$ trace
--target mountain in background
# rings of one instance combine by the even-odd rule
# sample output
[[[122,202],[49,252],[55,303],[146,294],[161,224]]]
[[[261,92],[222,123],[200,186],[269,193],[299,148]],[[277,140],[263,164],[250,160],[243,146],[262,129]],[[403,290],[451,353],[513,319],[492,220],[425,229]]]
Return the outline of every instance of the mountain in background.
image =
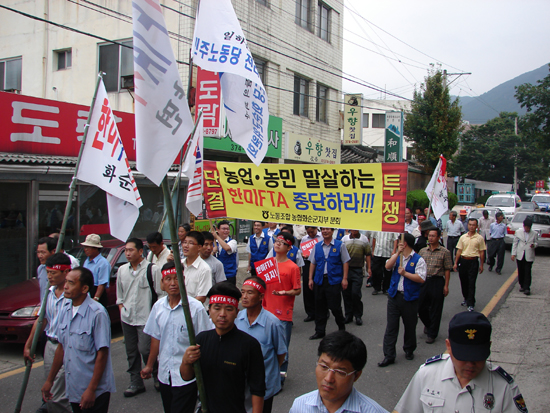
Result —
[[[521,108],[515,97],[515,87],[527,83],[535,85],[537,81],[542,79],[548,75],[549,71],[547,64],[537,69],[526,73],[499,85],[478,97],[472,97],[468,96],[460,97],[460,103],[462,107],[462,111],[463,119],[468,121],[472,124],[482,124],[498,116],[500,112],[516,112],[521,115],[526,114],[526,108]]]

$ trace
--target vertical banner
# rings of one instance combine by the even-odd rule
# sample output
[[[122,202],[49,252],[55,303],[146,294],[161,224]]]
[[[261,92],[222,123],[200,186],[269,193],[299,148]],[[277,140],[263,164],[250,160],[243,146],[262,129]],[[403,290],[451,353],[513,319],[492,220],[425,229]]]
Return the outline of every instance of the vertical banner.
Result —
[[[160,5],[158,0],[133,0],[133,39],[134,61],[135,107],[136,135],[136,151],[137,169],[158,186],[166,175],[176,156],[189,136],[194,126],[176,63]]]
[[[429,200],[436,219],[440,219],[443,214],[448,210],[448,197],[446,175],[446,159],[440,154],[440,158],[429,183],[425,191]]]
[[[385,146],[384,162],[402,162],[403,146],[403,116],[402,112],[390,111],[386,113]]]
[[[187,176],[189,180],[188,184],[186,206],[190,212],[196,216],[198,216],[202,213],[203,195],[203,158],[204,154],[203,147],[203,124],[204,116],[201,116],[198,122],[196,130],[189,151],[182,169],[182,173]]]
[[[362,145],[362,94],[346,94],[344,97],[344,117],[343,140],[342,144],[347,146],[356,145]]]
[[[222,103],[221,96],[221,87],[218,73],[205,70],[198,67],[197,72],[197,83],[195,99],[196,106],[195,121],[201,109],[203,112],[203,136],[218,138],[222,136],[222,115],[221,107]]]

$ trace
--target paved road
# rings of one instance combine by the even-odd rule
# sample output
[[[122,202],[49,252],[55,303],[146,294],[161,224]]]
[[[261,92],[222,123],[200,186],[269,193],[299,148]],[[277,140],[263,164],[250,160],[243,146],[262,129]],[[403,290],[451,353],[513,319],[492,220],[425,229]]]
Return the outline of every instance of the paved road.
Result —
[[[448,323],[454,314],[465,309],[459,305],[462,300],[457,273],[451,273],[450,293],[445,302],[441,334],[433,345],[426,344],[421,322],[417,328],[418,346],[414,361],[406,361],[401,350],[402,342],[402,335],[398,338],[396,364],[383,369],[376,366],[383,359],[382,344],[386,321],[386,295],[371,296],[372,289],[363,287],[363,301],[365,305],[364,325],[360,327],[350,323],[348,330],[365,340],[368,351],[368,362],[362,376],[356,384],[358,390],[370,396],[391,412],[412,376],[424,360],[445,350],[444,339]],[[289,374],[284,391],[276,397],[273,412],[288,412],[294,398],[316,388],[314,373],[318,341],[311,341],[307,339],[314,331],[314,324],[301,321],[305,316],[301,295],[296,302],[295,322],[291,345]],[[126,399],[121,395],[128,382],[125,354],[122,341],[116,341],[112,347],[112,356],[118,393],[112,395],[110,411],[115,413],[143,411],[158,412],[162,411],[160,395],[154,391],[152,383],[147,383],[147,392],[132,399]],[[476,310],[482,310],[503,284],[515,270],[515,265],[510,259],[508,250],[502,275],[486,271],[478,277]],[[5,377],[5,372],[0,378],[0,411],[13,412],[23,375],[20,373]],[[33,412],[40,404],[39,390],[43,382],[44,372],[43,367],[33,368],[22,412]],[[21,346],[0,345],[0,359],[9,359],[9,355],[22,354]],[[550,253],[543,251],[537,251],[539,264],[547,263],[542,268],[547,268],[550,263]],[[327,331],[337,329],[332,316],[328,325]]]

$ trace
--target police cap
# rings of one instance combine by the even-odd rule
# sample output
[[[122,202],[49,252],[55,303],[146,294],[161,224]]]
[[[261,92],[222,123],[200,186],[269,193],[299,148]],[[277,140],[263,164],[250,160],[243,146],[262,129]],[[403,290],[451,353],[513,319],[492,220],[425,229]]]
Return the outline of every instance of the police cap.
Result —
[[[490,354],[491,334],[492,328],[490,323],[486,316],[481,313],[467,311],[456,314],[451,320],[449,324],[449,340],[451,344],[452,354],[457,360],[464,361],[479,361],[486,360]]]

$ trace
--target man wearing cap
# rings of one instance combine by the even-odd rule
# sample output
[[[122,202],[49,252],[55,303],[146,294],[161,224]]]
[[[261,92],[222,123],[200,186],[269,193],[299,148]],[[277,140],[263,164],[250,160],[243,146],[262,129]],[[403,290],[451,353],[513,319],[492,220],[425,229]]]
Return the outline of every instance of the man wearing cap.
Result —
[[[415,374],[394,410],[394,413],[463,412],[484,412],[489,411],[503,413],[522,412],[527,413],[525,402],[514,379],[500,367],[487,360],[490,354],[491,338],[491,324],[483,314],[476,312],[462,312],[455,315],[450,322],[448,339],[446,339],[447,354],[439,355],[427,360]]]
[[[197,335],[196,340],[197,345],[189,346],[185,352],[180,367],[180,373],[183,380],[190,381],[195,377],[193,363],[200,361],[206,395],[208,411],[214,413],[237,412],[241,413],[245,412],[245,393],[247,386],[250,390],[252,402],[252,413],[262,413],[265,391],[265,372],[263,356],[260,344],[254,337],[236,328],[235,323],[238,313],[238,304],[241,294],[237,287],[230,281],[224,281],[213,286],[208,293],[210,317],[216,328]]]
[[[254,337],[260,343],[264,359],[266,392],[264,398],[263,412],[268,413],[272,412],[273,398],[281,389],[280,367],[284,361],[287,351],[284,327],[277,317],[262,307],[262,301],[266,292],[266,284],[263,279],[254,276],[249,277],[245,280],[241,289],[242,297],[241,303],[244,309],[239,312],[235,324],[238,329]],[[249,396],[245,404],[251,405]]]
[[[386,269],[393,270],[388,291],[387,314],[387,324],[383,344],[384,360],[377,365],[381,367],[385,367],[395,362],[396,354],[396,345],[399,332],[399,322],[401,317],[404,325],[404,343],[403,348],[406,360],[413,360],[417,344],[416,337],[416,331],[418,307],[418,301],[421,287],[426,278],[426,263],[422,257],[413,251],[415,239],[411,234],[404,233],[404,242],[400,242],[397,252],[386,261]],[[401,257],[402,253],[403,264],[401,266]]]
[[[94,287],[90,293],[91,297],[105,306],[106,304],[106,289],[109,288],[110,280],[111,267],[109,263],[100,253],[100,249],[102,246],[100,236],[96,234],[89,234],[84,242],[80,244],[84,247],[84,252],[87,257],[82,267],[89,269],[92,273],[94,278]]]
[[[456,211],[451,210],[449,214],[449,219],[446,224],[447,238],[447,248],[451,254],[452,263],[454,266],[454,261],[456,245],[461,235],[466,232],[462,222],[457,220],[457,215]]]
[[[461,209],[459,213],[460,213],[460,218],[459,222],[463,225],[464,231],[462,232],[468,232],[468,221],[467,216],[468,214],[466,210],[465,209]]]
[[[505,249],[505,245],[504,238],[507,232],[507,225],[503,222],[504,218],[504,214],[500,211],[495,214],[496,219],[497,220],[490,225],[490,235],[491,239],[488,243],[488,259],[489,271],[492,271],[493,267],[495,264],[495,256],[497,257],[496,266],[496,273],[500,275],[504,263]]]
[[[254,231],[253,235],[249,239],[246,248],[248,255],[248,272],[256,276],[256,270],[254,265],[256,262],[264,260],[267,256],[269,251],[273,248],[273,237],[267,235],[267,233],[263,231],[264,222],[260,221],[254,221],[253,231]]]
[[[526,295],[530,295],[531,277],[531,271],[535,256],[535,248],[537,247],[538,233],[531,230],[533,221],[528,216],[523,223],[523,229],[516,230],[512,246],[511,259],[516,261],[518,270],[518,280],[520,287],[519,291],[524,293]]]
[[[426,281],[421,288],[419,300],[419,308],[418,312],[420,319],[424,325],[424,331],[427,336],[426,343],[433,344],[438,334],[442,315],[444,300],[449,291],[450,271],[452,267],[451,256],[450,252],[439,243],[441,235],[441,229],[434,227],[428,231],[428,239],[429,245],[418,252],[425,261],[427,266]]]
[[[315,301],[314,292],[307,287],[309,283],[309,274],[310,266],[309,255],[313,252],[313,248],[306,252],[302,250],[302,247],[314,239],[317,243],[323,241],[323,237],[319,232],[317,226],[305,226],[305,228],[307,235],[302,238],[300,246],[304,260],[304,264],[302,268],[303,299],[305,312],[306,312],[307,316],[303,321],[308,322],[315,320]]]
[[[475,294],[477,275],[482,273],[486,247],[483,238],[476,232],[478,221],[474,218],[468,219],[468,233],[461,236],[457,245],[457,251],[453,268],[456,272],[458,267],[462,294],[464,299],[461,306],[467,306],[469,311],[473,311],[475,304]]]

